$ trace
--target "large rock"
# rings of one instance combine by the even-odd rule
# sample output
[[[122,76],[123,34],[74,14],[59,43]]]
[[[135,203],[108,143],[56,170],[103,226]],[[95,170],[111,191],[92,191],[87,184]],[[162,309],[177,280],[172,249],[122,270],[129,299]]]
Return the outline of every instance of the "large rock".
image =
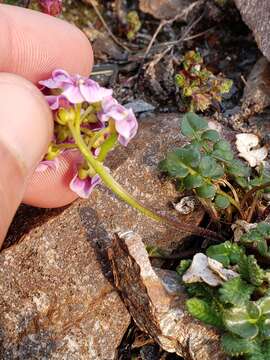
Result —
[[[270,0],[234,0],[241,14],[243,19],[253,32],[254,36],[259,47],[263,54],[270,60]]]
[[[112,285],[112,277],[106,254],[115,231],[135,230],[146,243],[173,250],[187,234],[149,220],[118,200],[110,191],[100,185],[88,201],[78,201],[69,207],[52,213],[39,211],[40,215],[34,217],[33,211],[27,208],[20,211],[7,238],[7,244],[16,243],[0,253],[0,332],[1,346],[0,359],[94,359],[108,360],[115,358],[116,350],[129,324],[130,316]],[[174,212],[169,204],[178,196],[171,182],[160,180],[156,167],[158,162],[170,148],[184,144],[179,132],[179,119],[177,115],[154,116],[143,121],[139,135],[127,149],[120,148],[111,155],[108,164],[117,180],[146,205],[170,215]],[[192,226],[199,223],[204,212],[199,208],[193,214],[179,217],[179,221]]]
[[[147,333],[159,343],[162,348],[169,352],[175,352],[186,359],[199,360],[225,360],[226,356],[221,350],[219,334],[214,328],[204,325],[190,316],[185,309],[185,295],[184,290],[179,283],[179,276],[173,271],[157,269],[152,267],[143,243],[139,236],[131,232],[127,232],[119,236],[116,235],[109,251],[109,255],[113,265],[113,271],[116,285],[122,294],[123,300],[127,306],[133,318],[140,329]]]

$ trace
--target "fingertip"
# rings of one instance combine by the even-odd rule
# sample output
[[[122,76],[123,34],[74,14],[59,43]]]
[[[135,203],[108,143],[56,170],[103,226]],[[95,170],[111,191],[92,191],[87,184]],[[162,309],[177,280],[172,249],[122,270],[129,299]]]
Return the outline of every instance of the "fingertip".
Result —
[[[93,64],[93,54],[91,45],[84,33],[74,26],[62,20],[36,11],[7,5],[0,4],[0,52],[1,56],[0,63],[0,71],[16,73],[35,83],[42,79],[48,78],[53,70],[57,68],[62,68],[71,73],[89,76],[91,72]]]
[[[61,207],[69,204],[79,197],[78,195],[71,191],[69,187],[69,184],[76,172],[74,165],[80,156],[77,151],[70,151],[64,153],[57,158],[56,167],[47,167],[47,169],[40,171],[35,171],[29,182],[23,198],[23,202],[29,205],[46,208],[52,208]]]
[[[13,74],[6,74],[2,73],[0,76],[0,97],[1,101],[0,112],[0,162],[1,166],[0,179],[0,246],[8,227],[17,208],[21,202],[28,178],[44,155],[53,132],[53,121],[51,112],[43,96],[33,84],[22,78]]]

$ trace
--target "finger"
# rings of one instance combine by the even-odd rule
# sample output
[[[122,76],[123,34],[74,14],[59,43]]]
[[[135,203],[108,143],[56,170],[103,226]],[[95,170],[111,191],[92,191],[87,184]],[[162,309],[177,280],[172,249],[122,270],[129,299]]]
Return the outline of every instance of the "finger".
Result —
[[[79,156],[79,152],[68,152],[58,157],[58,164],[55,169],[49,167],[44,171],[37,171],[32,177],[28,185],[23,198],[23,202],[30,205],[47,208],[51,208],[64,206],[75,200],[79,196],[70,190],[69,185],[70,182],[75,175],[76,169],[73,164]]]
[[[73,26],[61,20],[33,11],[6,5],[0,5],[0,71],[15,72],[34,82],[50,77],[52,71],[57,68],[62,68],[71,73],[78,73],[87,76],[90,74],[93,63],[93,56],[91,46],[88,40],[83,33]],[[24,202],[35,206],[52,207],[56,207],[68,204],[76,198],[75,194],[71,192],[68,186],[71,177],[74,171],[71,159],[70,157],[60,157],[59,167],[55,170],[51,169],[43,173],[35,173],[28,186],[24,198]],[[33,117],[32,121],[36,121]]]
[[[0,71],[14,73],[21,75],[31,81],[36,83],[40,80],[48,77],[55,68],[62,68],[71,73],[78,73],[87,76],[91,75],[90,74],[93,63],[93,55],[90,43],[86,37],[80,30],[66,22],[48,15],[38,12],[22,8],[1,4],[0,9]]]
[[[42,94],[38,91],[36,87],[26,80],[16,75],[2,73],[0,76],[0,97],[1,101],[0,112],[0,162],[1,166],[0,181],[0,245],[1,245],[8,227],[17,208],[21,201],[26,188],[27,180],[46,151],[53,132],[53,122],[51,113]]]

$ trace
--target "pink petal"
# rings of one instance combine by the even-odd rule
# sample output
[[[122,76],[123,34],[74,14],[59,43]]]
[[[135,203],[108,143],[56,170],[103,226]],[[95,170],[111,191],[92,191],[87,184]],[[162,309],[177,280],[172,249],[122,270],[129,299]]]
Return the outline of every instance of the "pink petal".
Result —
[[[67,108],[71,105],[70,104],[68,100],[67,100],[65,96],[61,95],[58,96],[50,95],[45,97],[49,105],[52,110],[56,110],[60,108],[60,107]]]
[[[128,111],[127,109],[128,115],[123,119],[115,122],[116,131],[118,132],[119,136],[118,140],[122,145],[127,146],[128,142],[136,135],[138,128],[138,123],[136,118],[132,110],[130,108]]]
[[[67,86],[63,92],[62,95],[64,95],[71,103],[76,104],[84,102],[85,99],[83,97],[80,91],[79,87],[72,85],[68,86]]]
[[[79,197],[86,199],[89,198],[89,197],[95,186],[101,183],[101,178],[97,175],[96,175],[92,178],[89,177],[83,180],[79,178],[77,173],[71,181],[69,186],[72,191],[79,195]]]
[[[111,89],[107,89],[99,86],[95,81],[88,79],[90,80],[87,80],[83,83],[79,85],[80,87],[80,91],[85,100],[86,101],[90,103],[100,102],[101,101],[106,97],[111,96],[113,92]]]
[[[66,71],[59,69],[52,71],[52,78],[50,78],[46,80],[39,81],[39,85],[40,84],[50,89],[54,89],[61,88],[66,84],[72,84],[72,78]]]

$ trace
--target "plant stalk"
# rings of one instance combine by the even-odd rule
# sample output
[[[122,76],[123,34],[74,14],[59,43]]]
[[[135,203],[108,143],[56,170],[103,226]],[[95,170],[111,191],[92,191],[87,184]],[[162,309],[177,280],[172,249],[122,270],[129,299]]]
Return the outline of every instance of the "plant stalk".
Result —
[[[213,231],[196,226],[192,226],[192,227],[174,220],[165,217],[160,215],[149,209],[143,205],[131,195],[119,184],[115,180],[106,169],[103,164],[94,157],[81,136],[80,131],[80,127],[79,118],[75,122],[75,126],[69,123],[68,125],[70,130],[79,149],[86,160],[95,171],[100,177],[105,185],[117,195],[120,199],[124,201],[131,206],[136,209],[144,215],[158,222],[162,223],[167,224],[173,227],[189,233],[194,234],[211,239],[224,241],[223,237]]]

